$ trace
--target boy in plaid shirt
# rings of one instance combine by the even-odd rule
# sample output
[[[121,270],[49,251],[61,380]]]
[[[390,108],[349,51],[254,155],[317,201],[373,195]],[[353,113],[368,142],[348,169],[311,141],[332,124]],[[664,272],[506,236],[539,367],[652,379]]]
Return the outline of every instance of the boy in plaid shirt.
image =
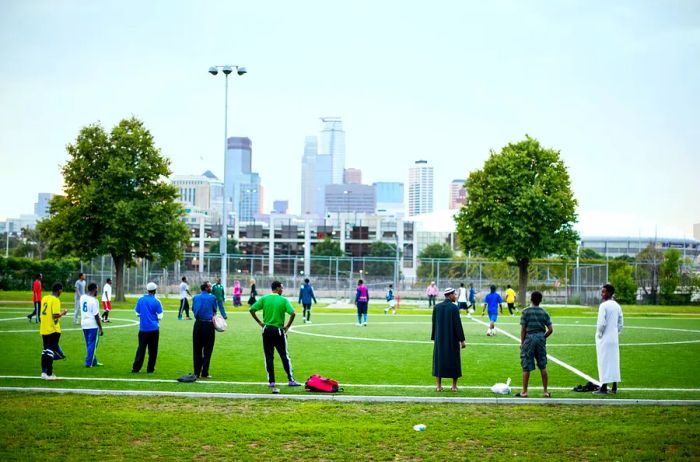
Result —
[[[539,307],[543,297],[540,292],[534,291],[531,295],[532,306],[524,310],[521,315],[521,364],[523,371],[523,382],[522,391],[514,396],[521,397],[528,397],[528,385],[530,374],[535,368],[535,359],[541,373],[544,392],[543,396],[546,398],[552,397],[548,391],[548,373],[546,367],[547,363],[546,342],[546,338],[552,334],[553,328],[549,314],[543,309]]]

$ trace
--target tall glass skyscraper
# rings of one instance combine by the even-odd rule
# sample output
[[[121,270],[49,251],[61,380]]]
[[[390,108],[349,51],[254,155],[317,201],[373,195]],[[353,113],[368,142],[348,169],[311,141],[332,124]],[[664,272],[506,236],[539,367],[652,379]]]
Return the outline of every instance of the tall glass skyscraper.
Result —
[[[332,173],[331,184],[343,184],[343,180],[345,165],[345,133],[343,129],[341,117],[322,117],[323,127],[321,134],[321,142],[319,151],[319,155],[327,155],[331,156],[332,162]]]
[[[431,213],[433,210],[433,167],[428,165],[427,160],[418,160],[413,167],[409,167],[408,192],[408,215],[412,216],[425,213]]]
[[[229,137],[225,161],[225,173],[229,189],[225,193],[229,206],[227,206],[228,212],[242,222],[252,221],[255,214],[259,213],[262,193],[259,174],[252,171],[252,141],[246,137]]]

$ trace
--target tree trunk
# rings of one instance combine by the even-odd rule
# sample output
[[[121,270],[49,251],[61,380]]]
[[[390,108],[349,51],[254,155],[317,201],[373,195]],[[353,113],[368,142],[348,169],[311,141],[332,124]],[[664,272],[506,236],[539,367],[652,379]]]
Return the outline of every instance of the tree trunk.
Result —
[[[519,305],[523,307],[527,307],[527,295],[528,275],[529,259],[525,258],[518,261],[519,275],[519,285],[517,301]]]
[[[115,294],[114,301],[125,301],[124,292],[124,268],[125,258],[122,256],[118,256],[112,255],[113,260],[115,268]]]

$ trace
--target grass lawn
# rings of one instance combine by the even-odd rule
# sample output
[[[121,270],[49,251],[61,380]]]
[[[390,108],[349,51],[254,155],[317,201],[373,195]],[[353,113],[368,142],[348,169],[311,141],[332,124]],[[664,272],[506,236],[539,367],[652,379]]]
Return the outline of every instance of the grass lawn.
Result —
[[[543,406],[285,401],[67,395],[1,392],[2,460],[42,458],[41,448],[56,447],[58,459],[85,458],[83,450],[93,444],[98,457],[114,458],[195,459],[452,459],[492,459],[541,457],[576,460],[644,460],[700,458],[698,449],[699,407],[613,406]],[[81,328],[71,325],[72,317],[63,318],[61,345],[69,359],[54,362],[58,383],[39,380],[41,342],[36,325],[26,323],[30,306],[28,293],[0,293],[0,345],[6,353],[0,357],[0,387],[27,387],[246,393],[267,393],[259,329],[245,309],[229,310],[229,331],[218,335],[210,369],[213,381],[181,385],[172,379],[192,371],[191,335],[192,321],[177,321],[177,299],[163,299],[166,312],[162,326],[156,374],[130,374],[138,332],[132,300],[115,306],[98,349],[100,368],[84,368],[85,347]],[[346,395],[442,397],[492,397],[489,387],[510,377],[517,392],[521,381],[518,343],[505,333],[519,336],[518,317],[502,316],[496,326],[503,330],[495,337],[485,337],[484,318],[462,319],[468,344],[462,355],[463,375],[458,393],[436,393],[431,372],[430,311],[417,307],[401,307],[399,316],[385,316],[380,305],[370,306],[369,326],[357,327],[353,310],[313,307],[312,324],[302,324],[300,315],[289,337],[289,348],[297,380],[303,381],[313,372],[339,379]],[[625,328],[621,337],[622,384],[617,399],[672,399],[699,400],[700,310],[696,307],[644,307],[625,307]],[[572,392],[572,388],[587,381],[571,370],[597,377],[594,338],[596,309],[549,307],[555,330],[548,343],[548,353],[568,367],[550,361],[548,367],[554,397],[596,399],[592,395]],[[530,396],[542,396],[539,373],[532,373]],[[46,422],[55,432],[36,438],[36,422]],[[306,394],[302,389],[282,387],[282,394]],[[279,361],[275,364],[279,382],[287,381]],[[87,440],[82,429],[91,425],[97,430]],[[427,432],[413,432],[412,425],[426,423]],[[64,307],[72,308],[72,294],[63,295]]]

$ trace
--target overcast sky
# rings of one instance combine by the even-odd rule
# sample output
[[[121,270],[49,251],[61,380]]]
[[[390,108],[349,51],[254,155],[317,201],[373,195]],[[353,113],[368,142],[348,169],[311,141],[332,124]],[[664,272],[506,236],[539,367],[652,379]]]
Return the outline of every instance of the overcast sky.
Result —
[[[435,167],[435,209],[446,208],[449,182],[481,167],[489,152],[529,135],[562,152],[581,211],[607,210],[674,227],[691,236],[693,223],[700,223],[700,151],[700,1],[409,1],[124,1],[0,0],[0,219],[32,213],[38,192],[61,192],[60,166],[67,160],[65,145],[73,141],[82,126],[99,121],[108,129],[131,114],[143,119],[176,174],[198,174],[208,169],[221,176],[223,170],[224,78],[206,73],[210,64],[246,65],[249,74],[230,78],[229,136],[249,136],[253,143],[253,169],[260,173],[265,191],[265,213],[276,199],[289,199],[291,212],[299,212],[301,160],[305,135],[319,134],[322,116],[342,116],[346,135],[346,167],[361,168],[364,181],[407,181],[408,167],[421,158]]]

